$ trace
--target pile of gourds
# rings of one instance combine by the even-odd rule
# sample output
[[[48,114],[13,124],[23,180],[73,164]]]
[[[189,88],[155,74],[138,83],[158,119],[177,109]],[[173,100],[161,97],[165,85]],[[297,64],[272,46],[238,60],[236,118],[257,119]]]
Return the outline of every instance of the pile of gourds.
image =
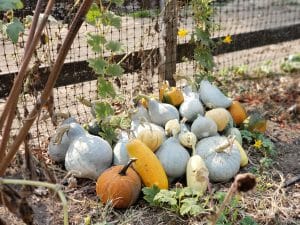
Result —
[[[54,161],[64,161],[66,169],[78,177],[97,179],[96,191],[102,202],[106,203],[110,200],[115,208],[126,208],[133,204],[138,198],[142,185],[149,187],[155,185],[161,189],[167,189],[171,183],[186,175],[186,185],[202,193],[206,191],[209,182],[224,182],[229,180],[237,174],[240,168],[248,164],[248,157],[242,146],[242,139],[240,131],[236,127],[244,123],[247,119],[247,112],[239,101],[233,101],[227,97],[215,86],[206,80],[202,80],[197,91],[193,91],[190,86],[186,86],[182,90],[176,87],[169,87],[168,83],[163,84],[159,91],[159,100],[145,96],[140,100],[131,116],[131,127],[129,133],[124,131],[120,133],[118,142],[112,147],[101,137],[92,135],[83,129],[76,121],[69,119],[62,124],[50,141],[48,152]],[[265,129],[265,127],[253,127],[259,129]]]

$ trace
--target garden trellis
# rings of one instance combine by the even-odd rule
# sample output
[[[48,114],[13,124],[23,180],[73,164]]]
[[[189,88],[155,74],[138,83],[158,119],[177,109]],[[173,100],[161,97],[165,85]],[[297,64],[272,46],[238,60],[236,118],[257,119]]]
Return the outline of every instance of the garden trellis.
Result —
[[[123,53],[114,57],[123,60],[121,64],[125,71],[124,75],[115,81],[124,95],[133,96],[139,91],[150,93],[157,89],[159,82],[163,79],[171,80],[170,74],[176,73],[191,77],[195,71],[195,64],[193,60],[193,52],[194,46],[189,41],[194,25],[191,8],[188,1],[152,1],[148,5],[146,1],[126,1],[122,7],[114,7],[113,11],[122,17],[122,26],[120,30],[110,29],[108,39],[120,41],[123,46]],[[227,68],[243,65],[254,69],[266,63],[272,64],[272,68],[278,69],[282,60],[289,55],[300,51],[300,0],[267,0],[263,1],[255,0],[217,0],[212,3],[214,7],[214,15],[212,19],[216,25],[213,34],[213,39],[217,41],[230,34],[232,38],[232,43],[218,45],[214,52],[216,65],[215,69],[220,71]],[[85,60],[95,57],[86,40],[86,33],[95,29],[91,26],[84,23],[79,32],[66,59],[62,72],[54,90],[54,103],[56,112],[69,113],[81,122],[86,122],[90,115],[89,110],[77,100],[80,95],[89,100],[97,99],[96,77]],[[49,73],[49,67],[55,57],[68,28],[68,23],[76,10],[72,10],[73,1],[57,1],[53,16],[49,21],[42,40],[37,52],[36,60],[40,59],[35,63],[33,82],[30,87],[36,89],[37,95]],[[1,59],[0,64],[0,94],[1,102],[5,102],[24,51],[24,46],[27,36],[27,28],[17,44],[13,44],[1,34],[0,55]],[[49,119],[44,119],[42,114],[40,119],[31,130],[33,144],[41,144],[53,131],[53,126]],[[20,123],[26,112],[25,106],[30,109],[36,99],[34,95],[23,95],[19,102],[17,115]],[[24,18],[32,13],[37,1],[24,1],[24,9],[17,11],[15,15]],[[177,38],[177,31],[180,27],[185,29],[189,32],[185,38]],[[170,2],[169,8],[161,5],[165,2]],[[14,129],[19,128],[17,121],[14,125]],[[176,6],[170,4],[176,2]]]

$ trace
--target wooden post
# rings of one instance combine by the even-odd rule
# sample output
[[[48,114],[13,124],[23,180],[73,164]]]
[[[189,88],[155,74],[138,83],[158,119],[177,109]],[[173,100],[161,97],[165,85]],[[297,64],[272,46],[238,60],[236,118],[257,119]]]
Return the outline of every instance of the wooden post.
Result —
[[[176,72],[176,58],[177,36],[177,7],[176,0],[160,0],[160,7],[161,11],[163,11],[162,15],[163,19],[162,20],[162,33],[163,45],[160,49],[161,58],[161,62],[159,66],[159,81],[161,82],[167,80],[171,86],[175,86],[176,82],[173,77]]]

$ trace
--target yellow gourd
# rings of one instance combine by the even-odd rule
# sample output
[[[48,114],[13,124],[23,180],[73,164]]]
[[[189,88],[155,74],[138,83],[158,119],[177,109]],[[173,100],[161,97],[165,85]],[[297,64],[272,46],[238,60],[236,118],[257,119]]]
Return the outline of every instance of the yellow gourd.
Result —
[[[145,144],[154,152],[159,148],[163,141],[164,135],[165,134],[160,131],[156,130],[147,130],[145,129],[138,133],[138,134],[137,138],[143,142]]]
[[[141,141],[138,139],[133,139],[126,144],[126,146],[129,157],[133,158],[137,158],[133,165],[134,168],[141,178],[145,186],[150,187],[154,185],[155,185],[161,189],[168,189],[168,179],[162,165],[156,156],[147,145],[146,145]]]
[[[161,102],[167,103],[175,106],[179,106],[184,100],[183,92],[176,87],[169,87],[169,86],[168,82],[165,82],[161,87],[159,90],[159,98]]]
[[[217,129],[219,132],[224,130],[228,124],[229,122],[229,114],[227,110],[223,108],[216,108],[211,110],[210,110],[205,113],[205,117],[207,117],[213,120],[217,125]]]
[[[249,160],[248,159],[247,155],[245,151],[238,141],[236,140],[234,140],[234,142],[237,146],[240,152],[241,158],[240,162],[240,166],[243,167],[247,165]]]
[[[246,129],[252,132],[259,132],[263,133],[266,131],[267,127],[267,120],[260,114],[256,112],[250,115],[243,121],[242,125],[241,125],[243,129]]]

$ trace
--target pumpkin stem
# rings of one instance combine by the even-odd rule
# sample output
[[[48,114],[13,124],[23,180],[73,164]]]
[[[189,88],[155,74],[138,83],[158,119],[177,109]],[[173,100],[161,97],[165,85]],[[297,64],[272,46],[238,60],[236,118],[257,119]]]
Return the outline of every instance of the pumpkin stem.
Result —
[[[137,160],[137,158],[130,158],[130,160],[128,162],[122,169],[119,173],[121,176],[125,176],[127,171],[127,170],[131,164]]]
[[[54,141],[52,142],[55,144],[61,144],[62,138],[65,132],[66,133],[68,130],[69,132],[70,126],[68,125],[64,125],[58,128],[56,133],[53,138]]]
[[[231,151],[235,138],[235,137],[230,135],[227,140],[228,142],[224,144],[217,147],[215,151],[219,153],[222,152],[229,147],[230,147],[228,151],[229,152]]]

